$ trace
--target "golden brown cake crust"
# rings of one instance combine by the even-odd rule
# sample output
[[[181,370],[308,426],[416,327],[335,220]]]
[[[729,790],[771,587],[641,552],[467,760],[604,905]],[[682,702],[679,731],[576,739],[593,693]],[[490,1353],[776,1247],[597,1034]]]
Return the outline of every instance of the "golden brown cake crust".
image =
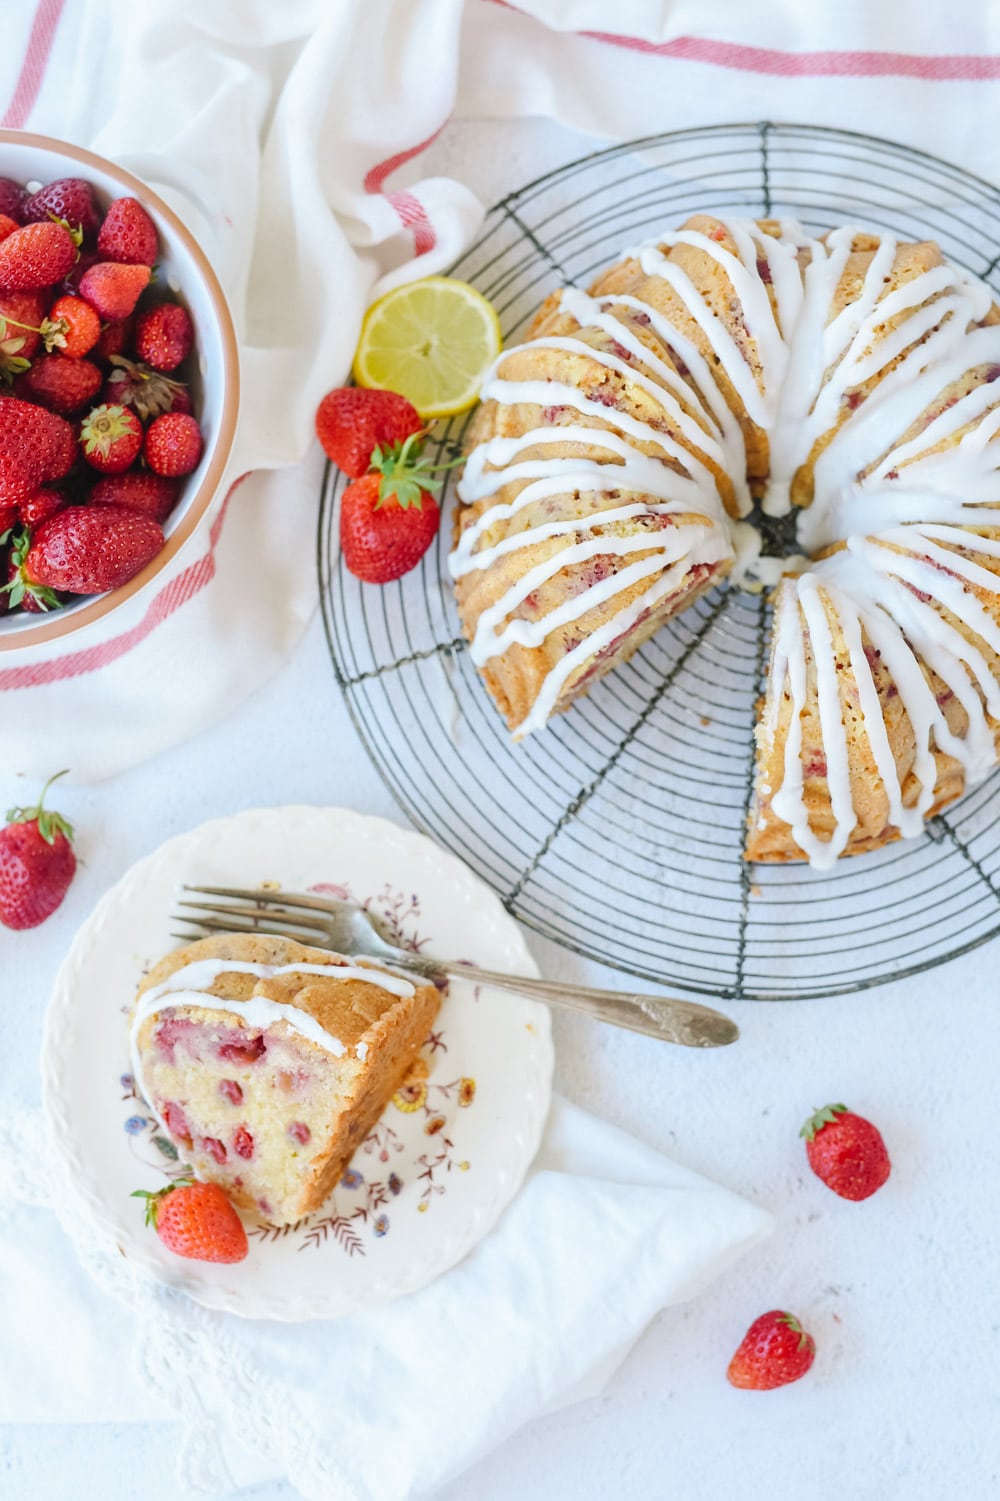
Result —
[[[355,960],[280,937],[262,934],[220,934],[188,944],[168,954],[154,966],[139,985],[137,1000],[148,990],[162,983],[182,967],[200,960],[230,959],[273,966],[300,963],[329,965],[335,977],[328,983],[322,976],[287,975],[265,978],[231,972],[221,974],[205,991],[216,996],[244,1002],[255,995],[298,1008],[308,1013],[328,1032],[351,1050],[379,1017],[396,1004],[400,998],[381,988],[379,977],[382,972],[373,961]],[[371,985],[355,979],[336,980],[335,969],[347,965],[353,968],[371,967],[373,976]],[[405,976],[416,988],[435,990],[433,986],[420,986],[418,978]]]

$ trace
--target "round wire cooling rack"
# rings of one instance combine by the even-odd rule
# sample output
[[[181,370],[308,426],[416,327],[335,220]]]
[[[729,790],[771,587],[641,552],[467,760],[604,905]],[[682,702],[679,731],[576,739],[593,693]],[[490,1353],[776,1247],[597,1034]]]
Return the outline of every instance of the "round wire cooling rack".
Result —
[[[439,538],[415,571],[388,587],[362,586],[343,568],[336,542],[341,475],[327,468],[322,497],[318,553],[324,618],[336,675],[363,741],[392,793],[416,826],[459,855],[490,884],[517,918],[565,946],[630,973],[702,994],[737,999],[809,998],[853,991],[914,973],[963,953],[1000,932],[1000,777],[994,776],[928,825],[924,835],[815,873],[804,865],[747,865],[740,854],[753,774],[753,729],[770,616],[766,600],[723,585],[674,620],[544,731],[514,745],[468,657],[446,569],[455,496],[446,486]],[[576,161],[519,189],[493,207],[476,242],[452,269],[494,302],[506,342],[516,342],[545,296],[564,283],[585,285],[626,247],[698,211],[795,216],[814,234],[843,222],[862,222],[910,239],[935,238],[949,257],[1000,290],[1000,189],[945,162],[895,143],[846,131],[763,123],[684,130],[623,144]],[[451,420],[436,437],[440,460],[459,450],[469,415]]]

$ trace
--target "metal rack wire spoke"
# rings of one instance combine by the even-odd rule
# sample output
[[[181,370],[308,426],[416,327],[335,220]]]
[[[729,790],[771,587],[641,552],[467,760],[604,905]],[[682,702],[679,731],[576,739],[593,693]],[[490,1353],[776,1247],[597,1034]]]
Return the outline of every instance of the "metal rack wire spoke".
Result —
[[[446,566],[455,496],[449,475],[438,540],[415,572],[381,590],[361,585],[343,569],[336,542],[341,476],[328,470],[320,508],[319,561],[324,618],[336,678],[373,762],[411,820],[479,871],[517,917],[566,946],[645,978],[704,994],[745,999],[801,998],[854,991],[940,963],[1000,933],[1000,776],[991,778],[930,824],[924,836],[839,865],[824,875],[800,865],[747,866],[740,856],[752,785],[753,726],[765,660],[769,611],[763,598],[718,589],[666,625],[632,658],[541,734],[514,746],[483,687],[462,638]],[[821,127],[752,123],[685,130],[612,147],[524,185],[494,207],[476,241],[452,270],[494,301],[507,342],[516,341],[545,297],[566,281],[585,285],[623,250],[698,210],[798,217],[812,233],[857,220],[908,238],[935,238],[952,259],[997,286],[1000,256],[1000,189],[944,162],[894,142]],[[469,415],[445,423],[434,441],[440,460],[461,447]],[[765,550],[783,551],[792,541],[773,524],[765,524]]]

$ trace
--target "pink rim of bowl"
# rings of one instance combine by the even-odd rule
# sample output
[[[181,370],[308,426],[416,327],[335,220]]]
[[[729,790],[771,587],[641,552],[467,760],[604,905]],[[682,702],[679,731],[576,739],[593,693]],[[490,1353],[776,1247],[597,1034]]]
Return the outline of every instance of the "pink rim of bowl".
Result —
[[[18,627],[11,629],[0,616],[0,652],[22,649],[62,639],[106,616],[147,587],[177,555],[199,525],[218,490],[232,450],[237,423],[239,396],[239,366],[236,336],[225,295],[204,252],[176,214],[142,180],[108,160],[72,144],[38,134],[0,128],[0,174],[21,181],[49,181],[75,173],[93,180],[99,193],[137,198],[151,215],[166,250],[178,248],[193,265],[201,284],[199,300],[206,305],[215,328],[197,327],[198,351],[204,361],[207,332],[218,353],[217,368],[209,371],[206,379],[221,384],[214,425],[206,435],[205,452],[190,489],[182,495],[160,553],[126,584],[110,592],[45,615],[17,617]],[[36,170],[38,160],[48,154],[55,159],[46,178]],[[176,288],[190,299],[194,288],[180,280]]]

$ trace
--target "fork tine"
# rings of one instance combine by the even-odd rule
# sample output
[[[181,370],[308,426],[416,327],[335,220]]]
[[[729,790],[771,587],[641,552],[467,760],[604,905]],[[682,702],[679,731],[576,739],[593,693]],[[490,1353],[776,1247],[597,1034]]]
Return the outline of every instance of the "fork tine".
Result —
[[[329,946],[327,940],[312,933],[300,931],[296,929],[287,930],[281,924],[281,931],[276,931],[276,925],[261,926],[248,923],[219,921],[212,918],[189,918],[181,914],[175,914],[172,921],[208,932],[214,932],[282,937],[301,942],[308,946],[324,948]],[[191,941],[193,935],[188,935],[187,941]]]
[[[178,899],[178,906],[206,912],[222,917],[234,916],[261,919],[284,920],[284,914],[275,907],[269,907],[265,912],[256,906],[244,906],[197,902]],[[303,913],[294,913],[287,919],[300,926],[324,932],[329,929],[329,920],[325,918],[307,916]]]
[[[185,883],[181,889],[200,895],[224,896],[252,902],[262,905],[280,904],[289,907],[310,909],[331,913],[341,908],[346,904],[327,898],[306,896],[301,894],[290,894],[280,890],[270,890],[191,885]]]

